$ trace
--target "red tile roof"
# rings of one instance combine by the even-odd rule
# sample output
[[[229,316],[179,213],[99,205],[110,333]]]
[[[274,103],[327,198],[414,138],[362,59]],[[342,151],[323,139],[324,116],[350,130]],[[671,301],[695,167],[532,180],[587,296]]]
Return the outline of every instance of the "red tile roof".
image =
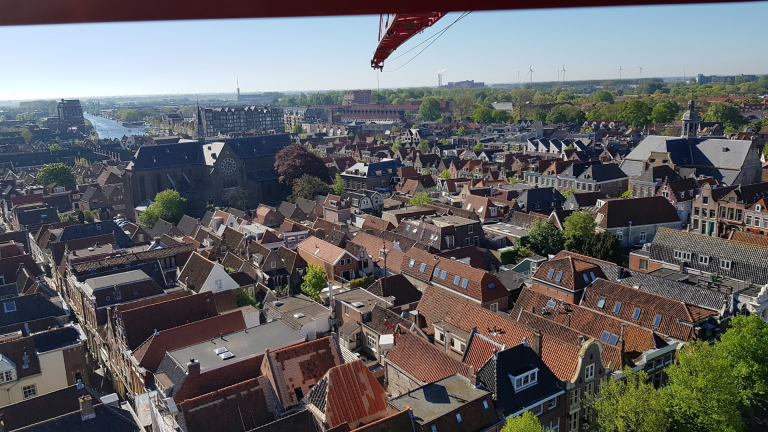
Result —
[[[326,373],[327,386],[325,390],[324,406],[325,422],[327,428],[333,428],[346,423],[352,428],[384,418],[387,412],[387,394],[362,360],[357,360],[350,363],[343,364],[332,368]],[[308,399],[312,400],[312,394]]]
[[[343,249],[318,238],[313,236],[311,236],[297,244],[297,250],[306,254],[305,256],[314,256],[327,263],[335,265],[344,254],[352,256]]]
[[[395,345],[388,353],[385,361],[392,364],[414,378],[424,383],[431,383],[451,375],[458,373],[467,377],[470,377],[470,367],[455,360],[423,338],[411,332],[403,326],[398,326],[395,339]]]
[[[540,264],[533,277],[549,284],[556,285],[572,291],[577,291],[582,289],[588,285],[593,279],[606,277],[601,268],[595,264],[580,260],[570,256],[561,256],[559,255],[551,260]]]

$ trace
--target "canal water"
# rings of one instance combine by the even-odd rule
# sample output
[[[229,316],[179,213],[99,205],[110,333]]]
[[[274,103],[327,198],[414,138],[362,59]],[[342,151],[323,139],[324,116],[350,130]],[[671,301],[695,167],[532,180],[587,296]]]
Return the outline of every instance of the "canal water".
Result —
[[[148,127],[142,126],[136,126],[124,127],[115,121],[102,117],[84,113],[84,117],[91,122],[100,139],[107,139],[122,138],[123,136],[138,135],[144,135],[144,130]]]

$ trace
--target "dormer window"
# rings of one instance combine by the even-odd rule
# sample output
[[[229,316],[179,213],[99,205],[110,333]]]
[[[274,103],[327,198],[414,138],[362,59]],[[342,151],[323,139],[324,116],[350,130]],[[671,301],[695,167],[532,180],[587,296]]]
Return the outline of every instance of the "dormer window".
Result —
[[[509,375],[512,382],[514,388],[516,392],[537,384],[538,372],[538,367],[522,375],[517,376]]]

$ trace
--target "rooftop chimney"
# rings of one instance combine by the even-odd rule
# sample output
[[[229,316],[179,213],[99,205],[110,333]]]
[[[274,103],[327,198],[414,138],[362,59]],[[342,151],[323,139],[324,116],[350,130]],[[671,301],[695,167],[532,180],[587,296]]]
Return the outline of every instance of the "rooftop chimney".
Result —
[[[622,357],[625,350],[625,344],[624,335],[626,323],[622,323],[621,326],[621,332],[619,342],[619,347],[622,354]]]
[[[531,340],[532,344],[531,345],[532,348],[536,353],[540,358],[542,355],[542,344],[543,346],[542,340],[543,338],[541,333],[538,330],[533,333]]]
[[[187,363],[187,374],[190,375],[199,375],[200,371],[200,364],[197,360],[193,358],[194,359],[190,359],[189,363]]]
[[[93,405],[92,397],[90,395],[86,395],[79,398],[80,409],[81,413],[81,418],[83,421],[95,418],[96,414]]]

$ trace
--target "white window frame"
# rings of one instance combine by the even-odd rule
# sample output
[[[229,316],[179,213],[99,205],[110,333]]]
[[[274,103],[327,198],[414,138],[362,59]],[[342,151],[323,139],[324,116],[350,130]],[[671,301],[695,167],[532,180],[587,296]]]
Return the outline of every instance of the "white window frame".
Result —
[[[709,256],[705,256],[699,255],[698,260],[699,264],[702,265],[708,266],[710,262],[710,258]]]
[[[684,251],[680,250],[674,250],[674,258],[679,261],[683,261],[690,262],[692,256],[691,252]]]
[[[36,384],[29,384],[31,385],[23,386],[22,389],[23,400],[27,400],[35,397],[38,395],[37,392]]]
[[[732,261],[728,260],[720,259],[719,262],[719,268],[723,270],[731,270],[732,266]]]
[[[539,369],[535,368],[525,373],[517,376],[509,375],[511,381],[516,392],[523,389],[528,388],[532,386],[537,384],[538,373]]]
[[[587,365],[585,369],[585,380],[590,380],[594,379],[595,373],[595,364],[593,363],[588,365]]]

